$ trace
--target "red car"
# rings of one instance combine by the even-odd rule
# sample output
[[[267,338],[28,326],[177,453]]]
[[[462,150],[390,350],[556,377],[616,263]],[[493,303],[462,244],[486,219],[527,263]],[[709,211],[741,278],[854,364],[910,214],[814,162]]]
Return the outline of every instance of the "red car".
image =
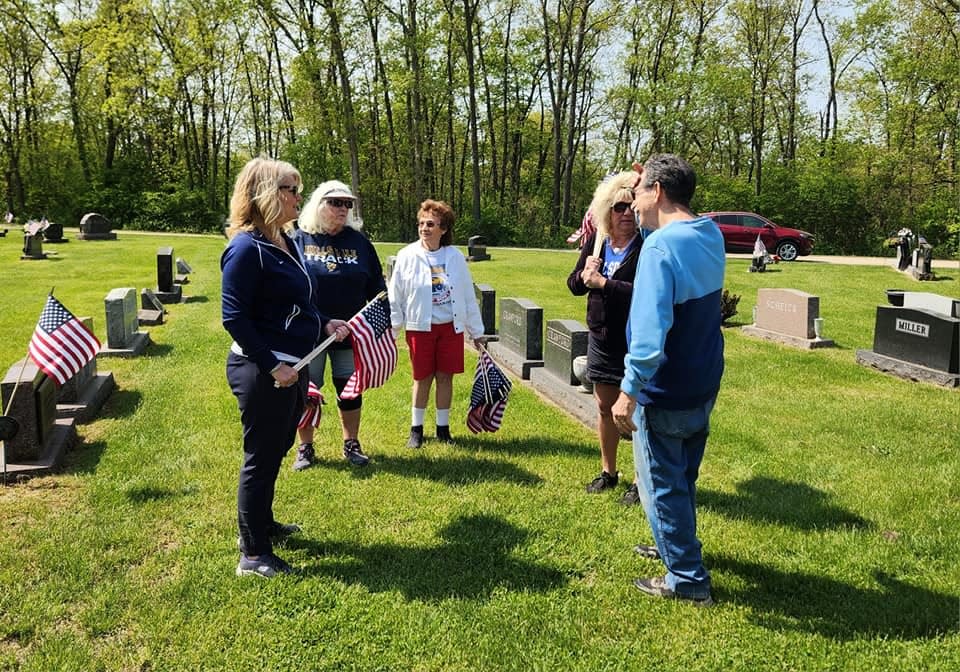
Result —
[[[758,234],[769,253],[778,255],[783,261],[793,261],[799,256],[806,256],[811,254],[814,242],[814,235],[801,230],[780,226],[757,214],[748,212],[706,212],[701,214],[714,220],[718,225],[723,236],[726,252],[753,252]]]

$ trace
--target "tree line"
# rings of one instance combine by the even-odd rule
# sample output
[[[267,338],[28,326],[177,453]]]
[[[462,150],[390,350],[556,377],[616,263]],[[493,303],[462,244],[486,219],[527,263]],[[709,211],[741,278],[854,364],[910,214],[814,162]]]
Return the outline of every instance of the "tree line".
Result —
[[[481,232],[490,244],[557,245],[576,227],[600,177],[655,152],[677,152],[692,161],[702,179],[694,205],[699,210],[750,210],[817,235],[819,252],[877,254],[885,238],[903,226],[925,235],[941,255],[957,255],[960,235],[960,0],[189,0],[0,0],[0,158],[6,207],[21,219],[44,216],[74,226],[84,212],[99,211],[119,226],[161,230],[217,231],[223,223],[235,174],[248,157],[265,154],[290,160],[302,171],[307,189],[326,179],[342,179],[360,195],[365,228],[378,240],[412,240],[416,205],[427,196],[449,200],[459,214],[458,239]]]

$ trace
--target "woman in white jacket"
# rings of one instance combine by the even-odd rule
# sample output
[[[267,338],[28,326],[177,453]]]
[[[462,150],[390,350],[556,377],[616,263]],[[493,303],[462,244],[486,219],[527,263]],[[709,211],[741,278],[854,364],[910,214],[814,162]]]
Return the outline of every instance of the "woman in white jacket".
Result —
[[[432,384],[436,379],[436,439],[451,443],[449,420],[453,389],[453,375],[464,371],[464,332],[478,347],[486,341],[481,314],[475,297],[472,278],[463,254],[452,245],[455,214],[448,204],[442,201],[426,200],[421,205],[417,216],[419,240],[405,247],[398,253],[388,288],[391,310],[392,327],[397,334],[402,327],[409,348],[413,372],[412,417],[408,448],[422,447],[424,418]]]

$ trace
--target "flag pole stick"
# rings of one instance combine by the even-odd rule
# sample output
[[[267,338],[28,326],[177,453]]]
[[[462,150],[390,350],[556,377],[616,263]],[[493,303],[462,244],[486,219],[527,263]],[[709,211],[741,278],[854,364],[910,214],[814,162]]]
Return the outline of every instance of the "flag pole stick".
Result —
[[[299,371],[328,347],[335,339],[335,335],[331,335],[321,343],[313,350],[296,363],[293,367],[295,370]],[[362,312],[371,305],[376,302],[387,296],[386,291],[382,291],[360,309],[353,317]]]

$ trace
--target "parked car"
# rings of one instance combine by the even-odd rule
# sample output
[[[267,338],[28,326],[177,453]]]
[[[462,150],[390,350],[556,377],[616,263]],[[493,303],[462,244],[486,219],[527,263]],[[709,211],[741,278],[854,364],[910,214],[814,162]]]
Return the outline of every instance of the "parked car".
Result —
[[[780,226],[758,214],[747,212],[706,212],[701,215],[709,217],[717,223],[723,236],[726,252],[753,252],[758,234],[768,251],[775,254],[785,261],[793,261],[799,256],[806,256],[811,254],[815,239],[813,235],[801,230]]]

